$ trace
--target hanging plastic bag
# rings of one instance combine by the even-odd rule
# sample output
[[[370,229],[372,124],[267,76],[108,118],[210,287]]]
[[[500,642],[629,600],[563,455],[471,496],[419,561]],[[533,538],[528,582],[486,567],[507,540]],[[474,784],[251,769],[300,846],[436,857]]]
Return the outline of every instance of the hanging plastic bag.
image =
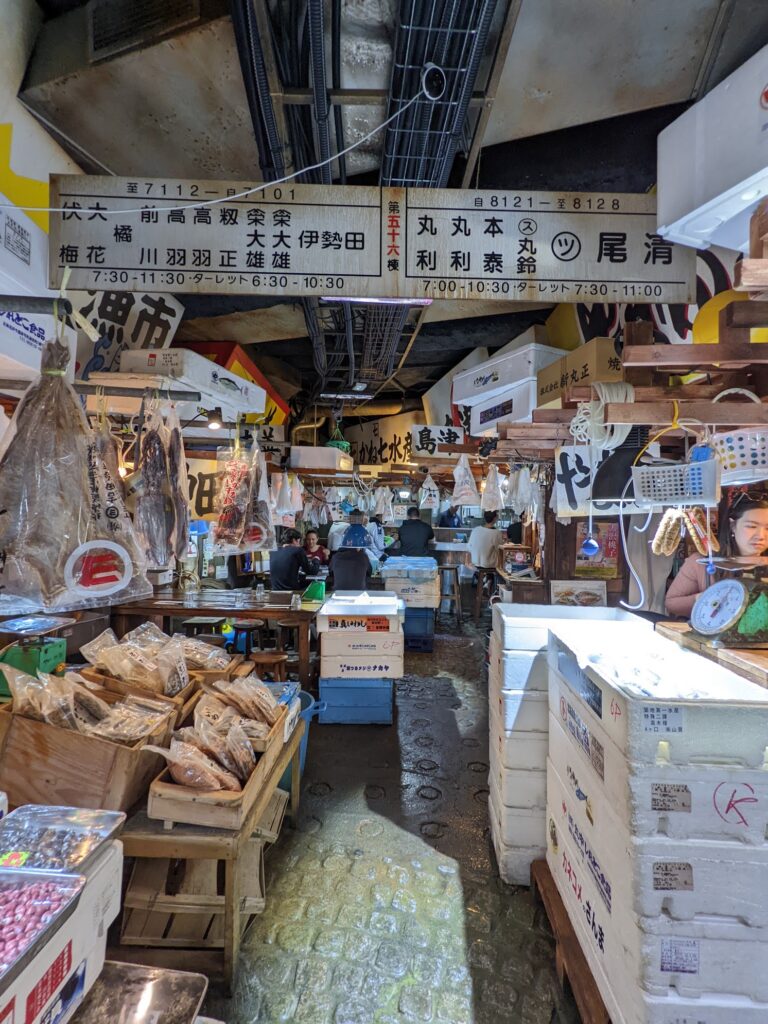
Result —
[[[189,485],[185,452],[181,425],[176,407],[172,405],[166,419],[168,467],[171,498],[174,506],[175,518],[173,542],[173,553],[179,562],[186,557],[190,540]]]
[[[275,510],[278,516],[289,515],[293,513],[293,509],[290,484],[288,478],[288,474],[284,472],[280,476],[276,492],[275,490],[274,477],[272,487],[275,494]]]
[[[303,487],[298,477],[294,475],[290,485],[290,490],[291,510],[297,513],[302,511],[304,503],[303,496]]]
[[[263,453],[255,441],[250,451],[248,488],[250,492],[250,501],[246,515],[245,526],[239,543],[221,541],[214,545],[214,554],[240,554],[260,550],[272,550],[277,546],[270,503],[270,496],[266,464]]]
[[[0,444],[0,612],[16,616],[29,612],[56,612],[105,605],[151,594],[143,553],[124,505],[119,484],[108,476],[80,402],[64,375],[70,357],[68,347],[54,340],[43,347],[40,378],[27,389]]]
[[[503,507],[503,500],[500,486],[498,470],[496,466],[492,464],[489,468],[485,482],[485,486],[481,498],[480,506],[483,511],[500,511]]]
[[[434,510],[438,508],[440,503],[439,494],[439,489],[429,473],[422,484],[422,494],[419,508],[423,509]]]
[[[169,436],[157,405],[153,405],[148,413],[144,431],[139,442],[140,454],[139,467],[141,475],[142,487],[136,501],[135,525],[150,569],[161,570],[168,567],[174,552],[176,513],[171,490],[167,442]]]
[[[467,454],[462,454],[453,472],[455,483],[451,504],[457,506],[463,505],[476,506],[480,504],[480,498],[469,463]]]
[[[218,487],[215,503],[218,518],[213,530],[213,538],[214,551],[219,546],[237,547],[241,542],[244,534],[252,496],[252,476],[250,470],[250,461],[246,453],[238,445],[234,448],[220,449],[217,455],[217,471]]]

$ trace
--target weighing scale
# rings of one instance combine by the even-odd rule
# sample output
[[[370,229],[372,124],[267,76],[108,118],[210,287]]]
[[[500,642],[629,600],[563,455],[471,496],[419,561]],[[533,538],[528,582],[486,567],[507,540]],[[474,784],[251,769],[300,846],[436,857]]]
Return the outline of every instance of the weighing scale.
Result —
[[[728,572],[749,572],[753,574],[745,578],[727,578],[710,585],[697,599],[691,613],[690,622],[692,629],[713,646],[740,648],[768,649],[768,579],[768,559],[714,559],[717,570]]]
[[[53,673],[66,661],[66,639],[62,637],[52,637],[48,635],[75,624],[75,619],[52,616],[26,616],[0,622],[0,643],[8,645],[0,648],[0,665],[6,664],[34,677],[38,672]],[[0,701],[9,699],[11,695],[6,679],[0,667]]]

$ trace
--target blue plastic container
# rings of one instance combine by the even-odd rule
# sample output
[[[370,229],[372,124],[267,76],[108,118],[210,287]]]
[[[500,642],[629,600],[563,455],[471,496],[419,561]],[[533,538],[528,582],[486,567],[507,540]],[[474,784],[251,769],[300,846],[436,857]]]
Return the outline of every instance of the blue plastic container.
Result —
[[[418,637],[433,637],[435,627],[435,610],[430,608],[414,608],[406,607],[403,625],[403,630],[407,645],[408,639]]]
[[[300,776],[303,776],[305,766],[311,720],[316,715],[325,710],[325,701],[315,701],[311,694],[301,690],[299,696],[301,707],[300,717],[305,721],[305,731],[300,743]],[[279,783],[279,788],[290,791],[292,778],[292,765],[289,765]]]
[[[406,637],[404,646],[406,650],[424,653],[432,653],[434,649],[434,635],[428,636],[414,636]]]
[[[335,678],[320,678],[319,688],[321,700],[326,703],[326,708],[320,712],[319,723],[326,724],[354,723],[359,724],[391,724],[393,719],[393,679]]]

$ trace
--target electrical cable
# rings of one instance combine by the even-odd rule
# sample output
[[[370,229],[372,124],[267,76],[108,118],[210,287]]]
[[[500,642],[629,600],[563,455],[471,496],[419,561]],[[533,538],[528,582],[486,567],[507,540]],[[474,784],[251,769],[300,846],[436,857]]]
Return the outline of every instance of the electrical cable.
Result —
[[[423,93],[423,88],[402,107],[382,123],[340,152],[333,155],[329,158],[276,179],[248,189],[234,195],[201,202],[191,202],[181,205],[153,207],[153,212],[170,212],[178,210],[196,209],[229,203],[291,180],[301,175],[320,168],[357,148],[372,138],[375,134],[395,120],[415,103]],[[4,203],[0,203],[0,209],[14,209],[26,212],[34,212],[70,214],[74,211],[72,207],[37,207]],[[144,213],[139,207],[129,209],[113,210],[99,210],[100,215],[121,216]]]

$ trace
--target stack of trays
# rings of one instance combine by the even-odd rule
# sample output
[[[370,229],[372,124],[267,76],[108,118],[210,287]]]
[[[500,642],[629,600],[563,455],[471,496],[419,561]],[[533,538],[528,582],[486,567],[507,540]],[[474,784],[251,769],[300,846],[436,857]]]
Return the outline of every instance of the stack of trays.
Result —
[[[437,609],[440,603],[440,584],[436,559],[428,557],[418,557],[401,556],[388,558],[382,567],[381,573],[387,587],[402,599],[407,609],[413,608],[422,609]]]
[[[768,973],[755,967],[768,964],[768,774],[764,768],[768,726],[768,691],[653,635],[639,636],[621,623],[552,626],[548,648],[550,753],[547,768],[547,861],[614,1024],[756,1024],[768,1021]]]

